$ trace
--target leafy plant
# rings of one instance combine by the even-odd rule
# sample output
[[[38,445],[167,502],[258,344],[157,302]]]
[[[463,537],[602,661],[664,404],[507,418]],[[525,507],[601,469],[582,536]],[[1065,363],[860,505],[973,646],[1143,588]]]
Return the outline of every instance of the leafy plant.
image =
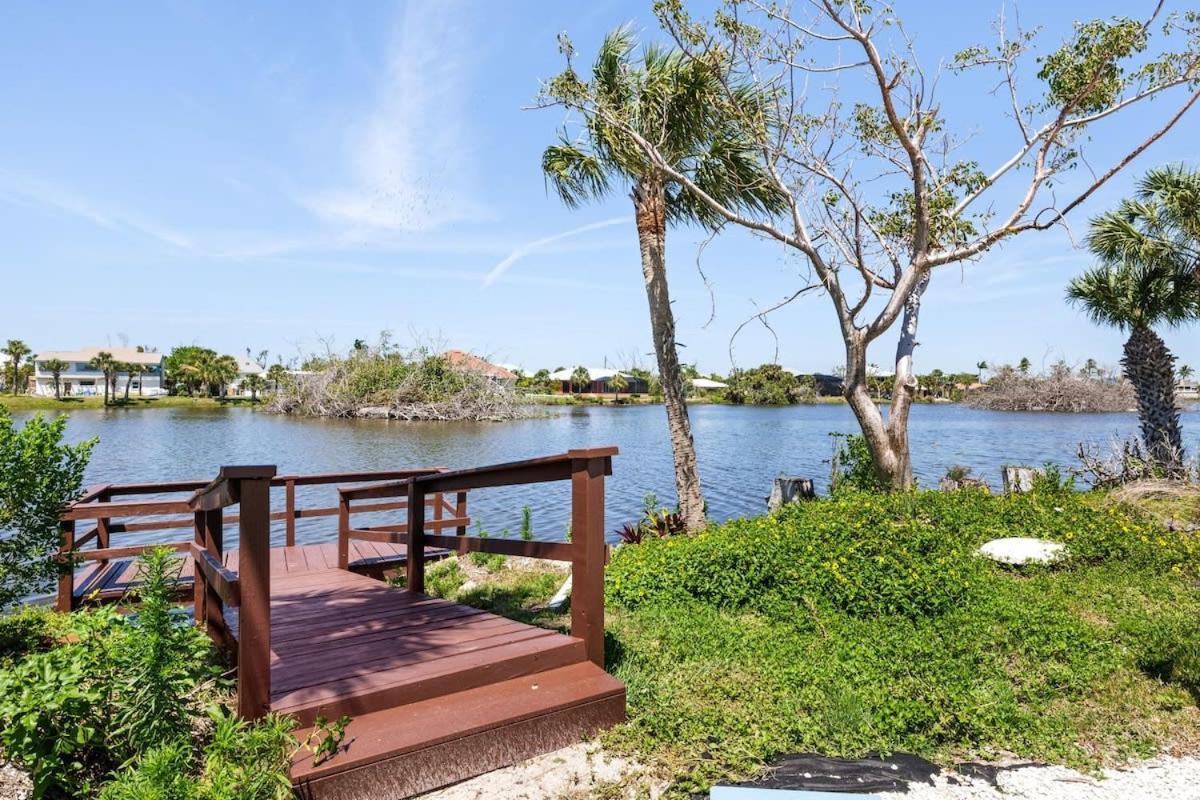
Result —
[[[527,505],[522,508],[522,519],[520,531],[520,539],[527,541],[533,540],[532,509]]]
[[[885,491],[885,485],[875,468],[869,447],[864,436],[860,434],[851,434],[831,433],[834,443],[834,451],[831,463],[831,491],[835,493],[843,490],[858,491]]]
[[[71,445],[64,442],[66,416],[48,420],[39,415],[32,417],[20,428],[15,427],[9,410],[0,406],[0,531],[6,531],[0,539],[0,610],[27,595],[49,591],[60,567],[55,555],[60,547],[59,514],[64,507],[78,496],[86,467],[96,440]]]

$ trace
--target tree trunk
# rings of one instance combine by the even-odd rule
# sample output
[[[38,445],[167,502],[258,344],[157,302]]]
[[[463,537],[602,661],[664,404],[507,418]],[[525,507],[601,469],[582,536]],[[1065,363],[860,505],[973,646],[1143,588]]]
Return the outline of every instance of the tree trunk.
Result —
[[[637,182],[632,193],[653,337],[674,460],[675,480],[680,511],[688,530],[702,529],[706,524],[704,503],[699,478],[693,437],[689,420],[675,339],[675,324],[669,296],[665,262],[666,198],[663,182],[657,177],[647,177]]]
[[[1124,347],[1124,355],[1121,361],[1125,375],[1135,388],[1142,439],[1151,459],[1171,477],[1177,477],[1181,474],[1184,454],[1178,408],[1175,395],[1175,359],[1161,338],[1149,327],[1134,327]]]
[[[886,421],[872,398],[867,377],[867,342],[858,336],[847,342],[847,366],[844,393],[859,423],[871,454],[876,475],[881,487],[893,491],[913,489],[914,483],[908,429],[909,413],[918,388],[913,363],[921,301],[931,279],[927,273],[916,287],[905,306],[896,350],[894,384]]]

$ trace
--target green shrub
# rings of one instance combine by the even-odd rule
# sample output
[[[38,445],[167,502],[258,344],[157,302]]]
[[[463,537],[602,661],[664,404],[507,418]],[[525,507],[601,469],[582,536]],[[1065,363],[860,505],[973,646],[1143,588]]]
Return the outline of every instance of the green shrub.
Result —
[[[425,574],[425,594],[432,597],[452,599],[458,591],[467,580],[467,576],[456,558],[452,557],[438,562],[427,568]]]
[[[95,439],[75,445],[64,444],[63,439],[67,417],[63,415],[48,421],[39,414],[28,420],[20,429],[16,428],[6,407],[0,406],[0,530],[6,533],[0,537],[0,611],[28,595],[49,592],[60,567],[53,557],[60,545],[59,514],[79,493],[84,473]]]
[[[43,607],[22,606],[12,613],[0,616],[0,668],[10,665],[14,661],[32,653],[42,652],[50,648],[60,637],[64,631],[66,621],[63,616]]]
[[[507,560],[504,555],[495,553],[488,553],[477,551],[472,551],[468,557],[475,567],[486,569],[490,574],[505,567]]]
[[[703,601],[720,607],[786,613],[795,605],[836,609],[862,618],[895,614],[916,617],[942,613],[969,600],[997,567],[975,555],[977,548],[990,539],[1013,535],[1042,537],[1066,543],[1074,565],[1118,561],[1132,566],[1171,569],[1195,568],[1200,552],[1196,537],[1167,532],[1149,518],[1123,507],[1105,507],[1079,492],[1058,492],[995,496],[981,489],[966,489],[952,493],[920,492],[880,495],[843,491],[828,500],[789,505],[773,516],[732,521],[689,536],[649,539],[637,547],[619,547],[607,572],[608,597],[613,603],[632,608],[648,603]]]
[[[944,762],[1007,755],[1085,766],[1153,755],[1177,733],[1184,742],[1200,736],[1200,597],[1194,589],[1200,558],[1195,535],[1170,533],[1132,509],[1108,505],[1056,481],[1026,495],[994,496],[980,489],[877,495],[843,491],[835,497],[787,507],[772,517],[734,521],[694,534],[618,548],[607,573],[611,666],[628,689],[630,723],[608,734],[608,744],[667,761],[677,778],[669,794],[682,797],[705,791],[713,781],[751,773],[779,753],[813,751],[841,757],[892,751],[915,752]],[[1005,568],[975,555],[976,548],[988,539],[1021,534],[1067,542],[1071,556],[1053,567]]]

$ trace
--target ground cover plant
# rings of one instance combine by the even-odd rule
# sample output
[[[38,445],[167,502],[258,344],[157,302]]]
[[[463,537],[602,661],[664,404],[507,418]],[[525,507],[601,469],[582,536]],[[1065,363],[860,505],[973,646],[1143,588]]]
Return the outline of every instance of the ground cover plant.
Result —
[[[0,757],[29,772],[35,798],[77,798],[191,800],[279,800],[292,796],[288,772],[291,756],[298,744],[291,734],[292,720],[270,716],[254,725],[237,719],[230,710],[231,696],[225,666],[203,632],[169,602],[169,589],[180,563],[168,549],[150,553],[141,564],[143,587],[129,601],[135,613],[125,616],[110,606],[61,616],[45,610],[26,609],[0,619]]]

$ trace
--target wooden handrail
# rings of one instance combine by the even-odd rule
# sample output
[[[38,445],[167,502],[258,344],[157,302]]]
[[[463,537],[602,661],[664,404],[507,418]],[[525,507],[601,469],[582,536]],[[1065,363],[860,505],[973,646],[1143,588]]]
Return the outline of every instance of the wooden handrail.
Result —
[[[203,578],[220,597],[225,606],[237,607],[240,603],[240,596],[238,575],[222,565],[219,559],[213,556],[210,551],[193,542],[190,546],[190,550],[196,572],[203,573]]]
[[[619,452],[616,446],[568,451],[560,455],[454,471],[441,470],[403,480],[381,482],[366,486],[339,486],[339,568],[348,569],[349,541],[354,538],[386,542],[406,542],[406,590],[416,593],[424,592],[424,554],[426,546],[443,547],[462,554],[474,551],[565,561],[572,563],[572,635],[583,640],[589,659],[603,667],[604,658],[603,599],[603,572],[608,551],[604,538],[604,478],[612,473],[611,458]],[[568,543],[500,539],[467,536],[464,520],[466,490],[557,481],[571,480],[572,511],[571,518],[572,541]],[[371,500],[407,496],[408,524],[357,528],[349,526],[355,500]],[[457,493],[453,519],[445,520],[439,511],[448,505],[441,498],[434,503],[435,519],[426,522],[425,511],[428,496],[440,497],[447,492]],[[456,536],[426,532],[455,526]]]

